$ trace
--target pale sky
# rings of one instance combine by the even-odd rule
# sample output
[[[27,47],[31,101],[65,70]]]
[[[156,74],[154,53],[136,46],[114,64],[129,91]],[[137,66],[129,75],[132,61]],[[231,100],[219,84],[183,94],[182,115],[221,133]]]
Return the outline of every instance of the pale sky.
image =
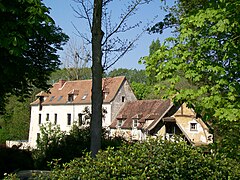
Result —
[[[63,30],[69,37],[75,41],[82,42],[80,38],[75,34],[77,33],[73,25],[74,24],[81,32],[84,31],[90,35],[88,28],[85,22],[81,19],[76,18],[75,14],[71,6],[76,7],[76,3],[72,0],[42,0],[46,6],[51,8],[50,15],[54,20],[58,26],[60,26]],[[119,60],[110,70],[117,68],[140,69],[144,69],[144,66],[138,64],[139,59],[144,56],[147,56],[149,51],[149,47],[152,41],[159,38],[161,42],[167,37],[170,36],[170,31],[163,34],[150,34],[146,33],[137,41],[135,45],[136,47]],[[138,21],[142,21],[142,25],[146,25],[149,22],[153,21],[154,17],[158,16],[154,22],[158,22],[163,19],[164,11],[160,7],[160,0],[153,0],[150,4],[142,6],[137,12],[134,16],[132,16],[128,23],[135,23]],[[112,16],[117,18],[120,14],[122,8],[119,5],[119,3],[123,4],[127,2],[126,0],[115,0],[117,2],[113,2],[111,8],[112,12]],[[141,29],[136,29],[126,32],[125,32],[123,36],[131,39],[134,38],[137,33],[141,32]],[[61,60],[65,58],[64,52],[59,52]],[[167,1],[171,3],[173,0]]]

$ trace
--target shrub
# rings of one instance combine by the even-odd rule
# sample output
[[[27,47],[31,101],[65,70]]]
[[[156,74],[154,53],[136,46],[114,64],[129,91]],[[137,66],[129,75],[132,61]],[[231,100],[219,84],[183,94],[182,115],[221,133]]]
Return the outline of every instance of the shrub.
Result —
[[[119,149],[109,148],[107,150],[99,152],[96,158],[92,159],[90,155],[88,154],[84,157],[71,161],[70,163],[64,164],[63,168],[56,166],[54,170],[50,174],[50,179],[240,179],[240,166],[236,161],[217,155],[205,154],[198,148],[190,146],[183,142],[176,143],[158,140],[149,140],[148,142],[122,145]]]
[[[74,125],[68,134],[62,132],[58,126],[54,126],[50,123],[45,126],[41,126],[41,136],[37,143],[37,149],[33,151],[33,156],[35,161],[35,165],[37,169],[49,169],[51,168],[47,165],[52,161],[57,159],[60,164],[68,162],[73,159],[77,157],[82,157],[85,152],[90,152],[90,127],[80,128],[78,126]],[[122,144],[123,140],[122,138],[108,138],[108,133],[104,128],[102,131],[102,149],[106,149],[109,146],[116,148]]]
[[[61,131],[59,126],[54,126],[51,123],[41,126],[40,131],[41,129],[41,136],[37,141],[37,149],[36,149],[32,151],[35,167],[37,169],[48,169],[48,161],[51,161],[52,159],[61,157],[60,155],[62,139],[64,138],[65,134],[65,133]]]

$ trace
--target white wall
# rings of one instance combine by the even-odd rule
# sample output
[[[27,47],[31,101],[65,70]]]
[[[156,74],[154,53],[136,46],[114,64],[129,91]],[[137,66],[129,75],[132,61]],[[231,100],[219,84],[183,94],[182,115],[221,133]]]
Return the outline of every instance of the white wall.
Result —
[[[39,109],[39,105],[35,105],[31,106],[31,119],[30,123],[29,140],[29,145],[34,148],[35,146],[36,148],[37,133],[40,133],[40,126],[46,123],[46,122],[50,122],[54,125],[55,115],[56,113],[57,115],[57,125],[59,125],[61,130],[64,131],[68,132],[71,128],[74,122],[78,123],[78,115],[79,113],[83,113],[84,109],[88,106],[91,111],[91,105],[80,105],[66,104],[64,105],[44,105],[43,104],[41,112]],[[103,127],[109,126],[111,123],[111,105],[109,104],[103,104],[103,109],[104,107],[107,111],[106,115],[105,113],[105,118],[103,118]],[[67,125],[67,114],[71,114],[71,125]],[[39,114],[41,114],[41,124],[39,124]],[[47,114],[49,114],[49,121],[46,121]]]

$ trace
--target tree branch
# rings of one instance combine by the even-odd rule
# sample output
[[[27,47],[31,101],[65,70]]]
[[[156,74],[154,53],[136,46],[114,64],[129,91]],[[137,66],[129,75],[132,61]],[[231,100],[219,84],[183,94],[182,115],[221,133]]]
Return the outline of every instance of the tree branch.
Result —
[[[128,6],[128,10],[126,14],[122,15],[120,16],[122,16],[120,22],[118,24],[111,33],[107,35],[103,43],[102,44],[102,45],[106,44],[106,43],[110,37],[111,38],[115,33],[117,33],[122,26],[134,11],[138,9],[136,8],[141,4],[143,4],[148,2],[150,1],[146,1],[142,2],[142,0],[136,0],[133,4]],[[126,29],[124,32],[127,31]]]

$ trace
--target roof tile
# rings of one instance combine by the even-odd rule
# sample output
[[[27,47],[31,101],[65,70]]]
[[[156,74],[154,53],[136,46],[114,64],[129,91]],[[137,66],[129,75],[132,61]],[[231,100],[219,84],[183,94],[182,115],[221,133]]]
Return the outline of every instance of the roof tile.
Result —
[[[137,118],[139,123],[143,123],[147,120],[153,120],[153,123],[150,124],[150,126],[160,118],[166,111],[170,106],[170,100],[137,100],[139,101],[127,102],[125,105],[120,111],[117,117],[119,117],[125,116],[127,118],[126,119],[121,127],[123,129],[127,129],[132,128],[133,118]],[[118,118],[116,118],[112,123],[110,126],[110,128],[116,128],[117,126],[117,124]],[[139,128],[141,126],[140,124]]]
[[[68,94],[72,94],[77,95],[75,99],[70,103],[77,104],[87,104],[91,103],[91,96],[92,80],[85,80],[65,81],[61,80],[57,83],[53,84],[52,89],[51,87],[49,91],[51,95],[48,97],[46,99],[42,104],[50,105],[57,104],[66,104],[68,100]],[[109,92],[107,96],[104,98],[104,102],[110,102],[113,100],[122,84],[125,80],[125,76],[118,76],[120,77],[107,78],[103,78],[102,83],[103,89],[107,90]],[[37,100],[30,104],[35,105],[39,103],[39,101]],[[53,95],[55,98],[50,99]],[[42,96],[41,95],[40,92],[38,95]]]

